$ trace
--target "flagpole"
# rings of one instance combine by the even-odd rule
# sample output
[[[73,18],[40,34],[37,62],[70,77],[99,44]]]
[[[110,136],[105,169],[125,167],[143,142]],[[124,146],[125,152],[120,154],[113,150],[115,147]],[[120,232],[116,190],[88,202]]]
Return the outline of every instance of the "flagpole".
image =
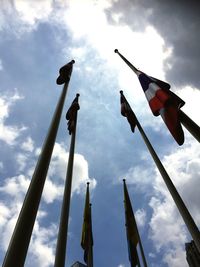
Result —
[[[184,126],[193,136],[199,143],[200,141],[200,127],[190,118],[181,110],[179,110],[180,120],[181,122]]]
[[[43,145],[42,150],[33,174],[30,185],[25,197],[18,219],[6,253],[3,263],[2,267],[9,267],[13,266],[18,267],[23,267],[25,260],[31,237],[33,228],[39,205],[48,169],[57,133],[59,125],[64,103],[70,79],[70,76],[67,82],[64,84],[63,89],[56,108],[45,140]]]
[[[87,267],[93,267],[93,250],[92,246],[91,233],[89,236],[89,249],[88,258],[88,262]],[[92,220],[91,208],[92,204],[90,202],[90,220]],[[91,224],[91,228],[92,226],[92,222],[90,222]]]
[[[150,142],[147,137],[138,120],[136,116],[135,115],[136,123],[136,124],[143,139],[155,163],[159,171],[162,176],[165,183],[182,217],[200,253],[200,234],[198,228],[195,223],[191,215],[188,210],[179,194],[169,176],[161,162]]]
[[[64,192],[62,206],[60,220],[59,229],[56,248],[55,259],[54,267],[64,267],[65,265],[66,250],[67,244],[69,215],[70,207],[71,192],[72,182],[73,168],[74,156],[75,144],[76,134],[77,116],[77,112],[76,110],[74,121],[74,128],[71,134],[71,139],[69,155],[66,176]],[[79,97],[79,93],[75,96]]]

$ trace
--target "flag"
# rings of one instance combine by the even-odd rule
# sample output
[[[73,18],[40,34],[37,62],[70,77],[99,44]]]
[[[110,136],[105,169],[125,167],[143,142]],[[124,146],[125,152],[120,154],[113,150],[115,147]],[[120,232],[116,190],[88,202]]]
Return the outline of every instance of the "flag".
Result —
[[[89,266],[89,260],[91,265],[92,257],[92,250],[93,242],[92,227],[91,208],[89,193],[89,183],[87,183],[86,197],[85,202],[84,217],[82,229],[81,247],[83,248],[84,252],[84,260]]]
[[[56,81],[57,84],[60,85],[65,83],[68,82],[71,76],[73,65],[75,62],[73,59],[72,61],[68,63],[62,67],[60,68],[59,73],[60,74]]]
[[[179,109],[186,103],[181,99],[176,94],[169,90],[171,85],[154,77],[149,76],[146,74],[140,71],[136,68],[122,55],[121,55],[117,49],[115,49],[115,53],[118,53],[119,55],[126,63],[135,73],[137,75],[146,97],[153,114],[156,116],[160,115],[164,121],[170,132],[178,144],[181,145],[184,143],[184,135],[180,120],[180,116]]]
[[[126,185],[125,180],[123,180],[124,184],[124,198],[125,216],[126,226],[127,240],[128,246],[129,258],[131,265],[131,267],[134,267],[139,264],[139,260],[136,247],[139,241],[139,239],[137,227],[134,214],[132,208],[132,207],[127,189]]]
[[[121,108],[121,112],[122,116],[126,117],[130,125],[132,133],[133,132],[134,132],[136,124],[136,119],[135,115],[130,106],[128,102],[123,94],[123,91],[120,91],[121,96],[120,98]]]
[[[74,131],[75,127],[75,123],[76,117],[77,112],[80,108],[78,101],[79,94],[77,94],[71,105],[66,114],[66,120],[68,120],[68,129],[70,136],[73,131]]]
[[[179,109],[186,103],[175,94],[169,90],[171,85],[155,78],[151,77],[140,71],[137,71],[137,75],[149,104],[153,114],[156,116],[160,115],[164,121],[170,132],[178,144],[181,145],[184,143],[184,135],[181,124],[180,120]]]

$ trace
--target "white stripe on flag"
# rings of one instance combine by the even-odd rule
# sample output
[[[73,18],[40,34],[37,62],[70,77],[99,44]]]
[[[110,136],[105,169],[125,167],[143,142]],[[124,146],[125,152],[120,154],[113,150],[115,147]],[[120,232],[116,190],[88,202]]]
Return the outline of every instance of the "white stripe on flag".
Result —
[[[153,83],[151,83],[150,82],[149,87],[145,92],[145,95],[148,101],[151,102],[149,101],[155,97],[157,91],[161,89],[160,88],[157,84]]]

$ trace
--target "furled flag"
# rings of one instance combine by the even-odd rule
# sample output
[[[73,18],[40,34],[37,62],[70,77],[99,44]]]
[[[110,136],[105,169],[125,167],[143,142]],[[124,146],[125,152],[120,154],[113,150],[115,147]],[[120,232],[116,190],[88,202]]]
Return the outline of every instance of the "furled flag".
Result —
[[[60,74],[56,81],[57,84],[60,85],[65,83],[69,81],[70,79],[73,67],[73,65],[75,62],[73,59],[72,61],[68,63],[62,67],[60,68],[59,73]]]
[[[89,267],[91,265],[92,267],[93,257],[92,250],[93,244],[92,225],[91,211],[91,207],[89,193],[89,183],[87,183],[86,197],[85,201],[84,218],[83,222],[82,231],[81,245],[84,251],[84,258],[85,264],[86,262]]]
[[[136,124],[136,119],[135,115],[130,106],[128,102],[123,94],[123,91],[120,91],[121,96],[120,98],[121,108],[121,112],[122,116],[126,117],[130,125],[132,133],[133,132],[134,132]]]
[[[129,258],[131,265],[131,267],[134,267],[138,265],[139,264],[139,260],[136,247],[139,241],[138,232],[134,214],[132,208],[132,207],[129,196],[125,181],[126,180],[123,180],[124,184],[124,201],[125,213],[126,229],[128,246]]]
[[[181,124],[179,116],[179,109],[186,103],[170,90],[170,85],[165,82],[150,76],[140,71],[136,68],[122,55],[121,55],[117,49],[114,51],[119,54],[119,55],[135,73],[137,75],[146,97],[148,101],[153,114],[156,116],[160,115],[164,121],[170,132],[178,144],[181,145],[184,143],[184,135]]]
[[[71,105],[66,114],[66,120],[68,120],[68,129],[70,136],[71,134],[74,130],[75,128],[75,124],[77,112],[80,108],[78,101],[79,94],[77,94]]]

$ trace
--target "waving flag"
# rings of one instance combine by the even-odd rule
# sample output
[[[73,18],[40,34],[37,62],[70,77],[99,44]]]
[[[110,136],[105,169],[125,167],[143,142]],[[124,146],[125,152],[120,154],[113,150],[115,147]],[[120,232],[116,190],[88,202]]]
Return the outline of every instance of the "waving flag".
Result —
[[[76,118],[77,110],[81,109],[80,108],[78,101],[79,94],[77,94],[71,105],[66,114],[66,120],[68,120],[68,129],[70,136],[73,131],[74,131],[75,123]]]
[[[137,226],[135,219],[135,218],[130,200],[128,192],[126,185],[125,180],[123,180],[124,184],[124,201],[125,213],[126,229],[127,235],[128,249],[129,259],[132,267],[138,266],[139,262],[137,250],[136,248],[139,241]]]
[[[135,115],[130,106],[128,102],[123,94],[123,91],[120,91],[121,97],[120,96],[121,108],[121,112],[122,116],[126,117],[130,125],[132,133],[133,132],[134,132],[136,124],[136,120]]]
[[[186,103],[175,94],[169,90],[170,86],[169,84],[156,78],[147,75],[136,68],[115,48],[115,53],[118,53],[119,55],[134,72],[137,75],[149,104],[152,111],[155,116],[161,115],[161,116],[169,130],[172,135],[178,144],[181,145],[184,143],[184,135],[181,124],[180,119],[180,114],[179,109]]]
[[[161,115],[164,121],[170,132],[179,145],[182,145],[184,142],[184,135],[180,121],[179,116],[179,109],[186,103],[175,94],[168,89],[170,89],[170,85],[153,77],[151,77],[142,72],[137,71],[137,75],[149,104],[153,114],[156,116]]]
[[[75,62],[73,59],[72,61],[68,63],[62,67],[60,68],[59,72],[59,76],[56,81],[57,84],[60,85],[65,83],[69,81],[72,71],[73,67],[73,65]]]
[[[87,264],[88,267],[93,267],[93,253],[92,249],[93,245],[92,223],[91,212],[91,208],[89,192],[89,183],[87,183],[86,197],[85,200],[84,218],[83,223],[82,230],[81,245],[84,251],[84,260]]]

